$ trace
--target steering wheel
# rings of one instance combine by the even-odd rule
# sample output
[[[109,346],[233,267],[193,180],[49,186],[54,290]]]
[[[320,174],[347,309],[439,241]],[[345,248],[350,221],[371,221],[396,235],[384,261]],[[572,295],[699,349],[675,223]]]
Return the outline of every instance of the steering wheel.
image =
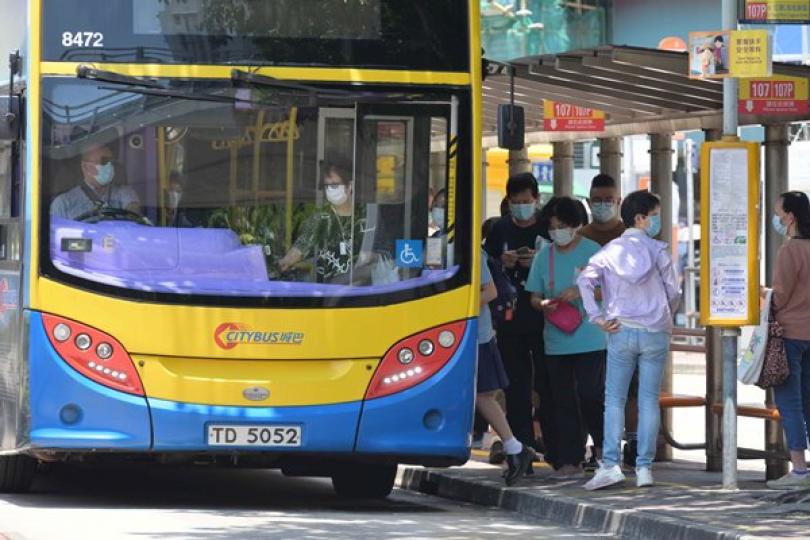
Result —
[[[104,206],[95,208],[75,218],[78,221],[94,224],[102,221],[115,220],[122,220],[134,222],[143,225],[153,226],[152,222],[146,217],[126,209],[109,207]]]

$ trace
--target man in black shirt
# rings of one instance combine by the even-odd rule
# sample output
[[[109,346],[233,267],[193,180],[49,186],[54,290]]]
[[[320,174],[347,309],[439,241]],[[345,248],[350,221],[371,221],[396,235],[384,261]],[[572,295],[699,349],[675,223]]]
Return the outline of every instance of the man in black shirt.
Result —
[[[553,463],[555,440],[551,394],[543,360],[543,344],[542,340],[543,322],[542,314],[530,306],[530,294],[525,289],[525,283],[535,254],[548,236],[547,225],[543,223],[537,211],[538,189],[536,180],[530,172],[511,176],[507,183],[507,195],[510,212],[495,223],[486,240],[485,248],[489,255],[502,262],[505,272],[518,290],[518,298],[515,311],[511,320],[500,322],[497,328],[497,340],[509,380],[509,385],[506,391],[507,418],[516,438],[526,445],[534,446],[534,435],[532,413],[532,390],[537,391],[540,399],[539,416],[545,444],[546,460]]]

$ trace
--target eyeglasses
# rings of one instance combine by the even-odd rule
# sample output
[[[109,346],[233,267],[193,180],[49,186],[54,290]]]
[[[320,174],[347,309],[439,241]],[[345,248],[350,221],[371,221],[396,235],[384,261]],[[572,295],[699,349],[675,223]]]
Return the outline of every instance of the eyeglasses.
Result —
[[[590,202],[593,204],[615,204],[616,200],[613,198],[603,198],[605,199],[593,197],[595,198],[591,198]]]

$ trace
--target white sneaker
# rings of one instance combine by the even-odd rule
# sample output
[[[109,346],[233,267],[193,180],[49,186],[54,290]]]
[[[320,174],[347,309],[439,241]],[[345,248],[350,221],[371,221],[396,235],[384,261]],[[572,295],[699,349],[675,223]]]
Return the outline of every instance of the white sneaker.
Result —
[[[618,465],[616,465],[609,467],[600,467],[593,478],[584,485],[585,489],[591,491],[604,488],[616,484],[623,482],[625,480],[625,476]]]
[[[800,475],[791,471],[779,479],[768,481],[766,484],[768,488],[778,490],[788,490],[805,488],[810,488],[810,474]]]
[[[636,469],[636,483],[637,487],[646,487],[653,486],[654,482],[651,467],[644,467]]]

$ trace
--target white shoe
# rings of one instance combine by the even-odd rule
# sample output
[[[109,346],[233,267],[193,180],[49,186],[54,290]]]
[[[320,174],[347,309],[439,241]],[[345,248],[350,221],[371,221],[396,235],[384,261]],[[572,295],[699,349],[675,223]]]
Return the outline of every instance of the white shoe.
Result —
[[[637,487],[648,487],[654,485],[654,481],[651,469],[651,467],[644,467],[636,469],[636,483]]]
[[[768,481],[766,484],[769,489],[780,490],[789,490],[806,488],[810,488],[810,474],[798,475],[792,471],[778,479]]]
[[[604,488],[616,484],[623,482],[625,480],[625,476],[618,465],[616,465],[609,467],[600,467],[593,478],[584,485],[585,489],[591,491]]]

